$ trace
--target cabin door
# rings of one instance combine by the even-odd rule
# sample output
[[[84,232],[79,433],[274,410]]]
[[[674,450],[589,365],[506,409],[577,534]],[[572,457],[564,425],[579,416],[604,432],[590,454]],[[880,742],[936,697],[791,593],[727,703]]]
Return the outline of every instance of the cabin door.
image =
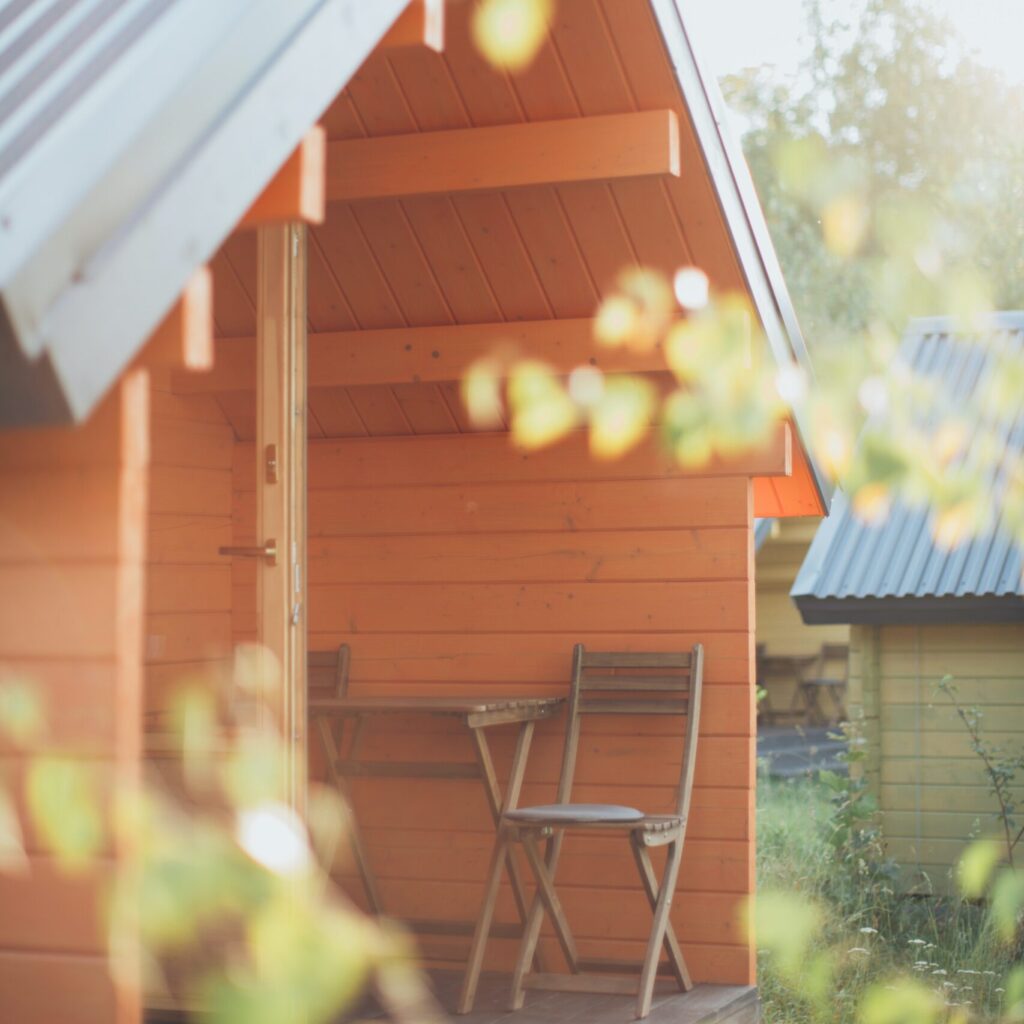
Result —
[[[307,611],[306,542],[307,518],[307,339],[306,228],[300,223],[260,227],[258,238],[257,303],[257,531],[269,554],[258,561],[257,588],[258,635],[266,665],[265,679],[279,678],[279,686],[268,686],[260,712],[278,724],[285,739],[285,776],[289,803],[303,814],[306,794],[306,651]]]

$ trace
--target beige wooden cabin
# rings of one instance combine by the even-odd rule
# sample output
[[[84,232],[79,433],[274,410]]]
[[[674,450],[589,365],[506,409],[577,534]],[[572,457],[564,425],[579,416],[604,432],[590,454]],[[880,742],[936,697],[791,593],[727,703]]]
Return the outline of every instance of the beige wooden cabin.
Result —
[[[756,614],[758,651],[769,658],[793,658],[802,663],[818,654],[824,644],[846,645],[849,641],[849,627],[842,623],[811,625],[803,621],[790,592],[820,522],[817,518],[797,517],[759,521],[756,531]],[[806,706],[798,692],[799,672],[794,669],[760,674],[759,682],[767,692],[759,707],[761,719],[767,722],[805,722]],[[831,672],[836,666],[826,666]]]
[[[864,770],[879,803],[887,851],[904,869],[904,884],[915,889],[949,889],[951,871],[971,836],[1000,834],[986,773],[950,701],[936,687],[943,676],[952,675],[961,703],[981,709],[983,735],[990,741],[1019,751],[1024,744],[1024,586],[1021,548],[998,522],[986,533],[947,552],[934,544],[926,511],[896,506],[882,525],[868,527],[853,516],[843,495],[838,495],[830,518],[820,526],[792,592],[805,622],[850,627],[850,713],[862,730],[867,756]],[[941,317],[911,323],[900,355],[913,371],[936,383],[947,408],[956,408],[986,370],[990,343],[1006,344],[1020,358],[1024,336],[1024,314],[996,314],[989,333],[965,338]],[[1020,428],[1002,437],[1008,464],[1021,457]]]
[[[506,431],[475,432],[458,400],[458,378],[471,360],[505,340],[565,371],[591,358],[604,368],[658,374],[657,354],[593,355],[592,315],[623,265],[704,267],[715,289],[747,293],[780,365],[808,360],[743,159],[726,135],[717,87],[700,70],[678,4],[664,0],[560,0],[549,38],[531,67],[517,76],[494,70],[472,45],[468,3],[342,0],[139,0],[140,22],[86,21],[95,33],[31,35],[37,73],[25,84],[27,137],[0,123],[0,663],[37,681],[54,715],[50,740],[70,755],[89,757],[123,787],[137,786],[144,764],[165,758],[158,725],[179,680],[224,666],[237,642],[257,638],[284,665],[285,692],[273,709],[287,728],[293,801],[301,809],[308,769],[306,655],[350,645],[352,693],[566,695],[574,642],[597,649],[675,651],[705,644],[704,706],[691,819],[673,920],[701,994],[661,1020],[756,1018],[756,950],[740,919],[754,883],[754,516],[821,515],[829,497],[795,423],[786,422],[758,449],[682,473],[650,445],[622,461],[594,464],[580,436],[539,454],[513,450]],[[68,879],[30,832],[30,875],[0,878],[0,1021],[137,1023],[146,997],[130,979],[111,979],[98,893],[131,851],[113,842],[91,872]],[[460,963],[481,892],[493,828],[479,783],[364,779],[353,794],[388,912],[401,919],[440,918],[447,928],[420,941],[427,964]],[[626,854],[597,840],[563,862],[576,881],[564,899],[587,955],[636,958],[649,930],[649,907]],[[659,776],[680,746],[663,728],[612,722],[580,752],[580,786],[659,811],[674,795]],[[471,747],[443,722],[400,721],[365,741],[380,759],[473,760]],[[522,799],[540,803],[553,796],[562,736],[557,718],[538,729]],[[516,951],[508,929],[487,947],[487,968],[507,971]],[[27,752],[4,747],[0,754],[17,780]],[[503,889],[498,923],[515,927],[515,904]],[[511,735],[494,744],[502,778],[511,759]]]

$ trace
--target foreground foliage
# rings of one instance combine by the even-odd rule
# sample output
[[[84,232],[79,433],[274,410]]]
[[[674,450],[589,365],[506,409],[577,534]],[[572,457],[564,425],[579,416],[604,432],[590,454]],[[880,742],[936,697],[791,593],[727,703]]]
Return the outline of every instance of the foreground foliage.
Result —
[[[868,829],[853,847],[848,844],[851,791],[844,782],[827,779],[760,780],[758,812],[758,899],[756,921],[759,950],[759,979],[767,1024],[808,1024],[825,1021],[864,1024],[936,1024],[940,1021],[995,1021],[1024,1019],[1016,971],[1015,914],[1008,936],[984,905],[958,898],[899,896],[892,883],[895,866],[887,862],[879,840]]]

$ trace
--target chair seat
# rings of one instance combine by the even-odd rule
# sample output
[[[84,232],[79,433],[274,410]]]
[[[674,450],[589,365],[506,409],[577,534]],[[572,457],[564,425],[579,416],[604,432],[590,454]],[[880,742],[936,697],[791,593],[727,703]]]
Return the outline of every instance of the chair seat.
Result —
[[[507,819],[518,822],[551,824],[596,823],[603,822],[616,823],[641,821],[646,817],[643,811],[627,806],[604,804],[550,804],[515,809],[504,814]]]

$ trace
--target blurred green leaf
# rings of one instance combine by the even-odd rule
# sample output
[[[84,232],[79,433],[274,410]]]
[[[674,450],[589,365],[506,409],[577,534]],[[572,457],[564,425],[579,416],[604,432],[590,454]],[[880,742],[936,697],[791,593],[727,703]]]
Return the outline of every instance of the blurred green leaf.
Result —
[[[27,803],[38,833],[44,843],[67,871],[80,871],[87,867],[98,853],[106,840],[96,769],[80,761],[52,756],[35,758],[29,763],[26,782]]]
[[[640,377],[612,376],[606,378],[601,396],[590,410],[590,451],[596,458],[617,458],[633,447],[647,434],[653,413],[656,396],[653,386]]]
[[[860,1016],[861,1024],[933,1024],[944,1017],[944,1001],[933,991],[914,979],[902,978],[885,985],[875,985],[868,989],[861,1005]]]
[[[45,710],[36,684],[26,677],[0,674],[0,732],[5,733],[14,745],[24,748],[37,741],[43,735],[45,727]]]
[[[978,899],[984,895],[995,869],[1002,857],[1001,845],[991,840],[979,840],[970,844],[961,856],[957,868],[957,875],[961,891],[966,899]]]
[[[1021,914],[1024,909],[1024,872],[1006,868],[996,874],[990,895],[992,920],[1003,939],[1008,942],[1012,941],[1017,933]]]

